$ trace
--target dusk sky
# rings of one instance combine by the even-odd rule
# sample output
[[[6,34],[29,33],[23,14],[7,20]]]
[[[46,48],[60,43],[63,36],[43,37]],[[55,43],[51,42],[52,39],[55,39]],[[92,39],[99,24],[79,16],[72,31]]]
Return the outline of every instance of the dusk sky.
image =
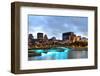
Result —
[[[43,16],[29,15],[28,18],[28,24],[29,32],[28,30],[29,34],[31,34],[29,33],[33,34],[34,38],[37,38],[37,33],[39,32],[43,32],[41,33],[47,34],[48,38],[55,37],[58,39],[62,39],[62,33],[67,32],[73,32],[77,35],[84,36],[84,37],[88,37],[88,17],[84,17],[72,16]]]

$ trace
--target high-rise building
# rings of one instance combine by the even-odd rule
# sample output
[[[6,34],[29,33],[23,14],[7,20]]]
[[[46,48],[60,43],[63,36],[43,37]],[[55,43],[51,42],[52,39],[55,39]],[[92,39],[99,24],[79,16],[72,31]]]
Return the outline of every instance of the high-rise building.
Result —
[[[62,34],[62,39],[65,40],[69,40],[70,36],[76,35],[73,33],[75,32],[67,32]]]
[[[43,33],[37,33],[37,39],[43,39]]]
[[[46,34],[44,36],[44,40],[48,40],[48,38]]]

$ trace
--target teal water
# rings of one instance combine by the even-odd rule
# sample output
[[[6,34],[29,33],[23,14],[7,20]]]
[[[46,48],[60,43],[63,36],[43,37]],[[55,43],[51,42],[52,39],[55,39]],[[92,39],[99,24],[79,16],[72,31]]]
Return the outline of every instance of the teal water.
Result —
[[[29,60],[55,60],[68,59],[81,58],[87,58],[87,51],[82,50],[84,51],[72,51],[71,48],[59,47],[55,48],[47,49],[37,49],[39,50],[34,49],[32,50],[39,54],[41,55],[39,56],[35,56],[29,57]]]

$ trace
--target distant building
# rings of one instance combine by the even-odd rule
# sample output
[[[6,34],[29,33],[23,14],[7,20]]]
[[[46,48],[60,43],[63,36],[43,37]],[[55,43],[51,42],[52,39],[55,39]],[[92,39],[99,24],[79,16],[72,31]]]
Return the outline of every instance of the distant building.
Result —
[[[82,37],[81,40],[83,41],[87,41],[89,39],[85,37]]]
[[[62,34],[62,39],[64,40],[68,40],[71,39],[69,40],[73,39],[73,36],[75,36],[74,32],[67,32]]]
[[[52,41],[56,40],[56,37],[53,37],[49,40],[54,40]]]
[[[43,33],[37,33],[37,39],[43,39]]]
[[[31,34],[29,34],[28,37],[28,39],[34,39],[33,35]]]
[[[75,42],[76,41],[80,41],[81,40],[81,36],[76,36]]]
[[[46,34],[45,34],[43,39],[46,40],[48,40],[48,38]]]
[[[69,41],[71,42],[75,42],[76,40],[76,35],[73,34],[69,36]]]
[[[28,37],[28,46],[30,47],[35,43],[34,38],[32,34],[29,34]]]

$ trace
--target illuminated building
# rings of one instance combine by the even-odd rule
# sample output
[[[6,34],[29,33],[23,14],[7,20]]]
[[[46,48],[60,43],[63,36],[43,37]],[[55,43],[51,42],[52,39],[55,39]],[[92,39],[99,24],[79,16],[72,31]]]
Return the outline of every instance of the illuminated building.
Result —
[[[76,41],[80,41],[81,40],[81,36],[76,36],[75,42]]]
[[[70,35],[69,38],[70,43],[71,42],[75,42],[76,40],[76,35],[72,34],[74,35]]]
[[[62,38],[64,40],[68,40],[71,39],[69,40],[73,39],[74,34],[75,36],[74,32],[65,32],[67,33],[63,33]]]

